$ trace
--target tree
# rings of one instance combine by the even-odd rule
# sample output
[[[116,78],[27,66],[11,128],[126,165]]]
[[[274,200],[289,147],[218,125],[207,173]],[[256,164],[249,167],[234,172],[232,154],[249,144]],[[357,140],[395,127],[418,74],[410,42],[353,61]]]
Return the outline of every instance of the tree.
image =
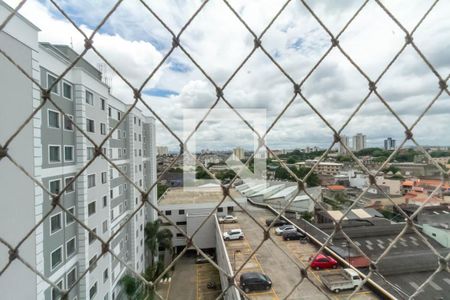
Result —
[[[158,183],[157,186],[157,198],[159,199],[165,192],[168,188],[169,187],[163,184]]]
[[[278,167],[275,171],[275,179],[295,181],[294,180],[294,179],[285,168],[281,167]],[[317,174],[313,172],[306,180],[307,185],[311,187],[315,186],[319,186],[321,182],[320,179]],[[294,167],[289,168],[298,178],[302,179],[309,173],[311,169],[309,168],[300,168],[298,169]]]
[[[172,250],[173,246],[172,241],[173,236],[172,232],[168,229],[160,229],[161,222],[157,219],[156,221],[147,223],[144,230],[145,234],[145,242],[147,247],[150,252],[152,259],[152,263],[155,263],[157,258],[159,257],[159,248],[163,248],[165,250],[169,250],[172,255]]]
[[[128,299],[142,300],[145,299],[151,300],[155,298],[154,287],[147,286],[138,278],[130,274],[125,274],[120,281],[120,283]],[[164,271],[164,262],[158,261],[159,262],[147,268],[142,275],[144,279],[150,282],[154,282]]]
[[[292,157],[289,157],[287,160],[287,164],[293,164],[297,161]]]

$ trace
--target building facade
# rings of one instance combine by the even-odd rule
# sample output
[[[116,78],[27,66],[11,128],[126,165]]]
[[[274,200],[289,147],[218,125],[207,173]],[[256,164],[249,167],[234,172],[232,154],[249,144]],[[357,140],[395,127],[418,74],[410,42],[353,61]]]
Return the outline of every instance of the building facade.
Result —
[[[158,146],[157,149],[157,155],[160,156],[168,155],[169,154],[168,147],[166,146]]]
[[[396,148],[396,140],[391,138],[392,137],[388,137],[388,138],[384,140],[384,149],[387,150],[395,150]]]
[[[63,115],[53,104],[47,101],[27,125],[15,144],[19,147],[10,147],[11,155],[19,159],[19,163],[51,192],[56,194],[66,188],[60,199],[61,205],[105,241],[115,233],[109,248],[131,268],[138,272],[143,272],[146,266],[143,228],[146,222],[156,218],[153,210],[141,208],[119,232],[119,228],[140,203],[140,193],[104,158],[98,157],[91,163],[95,152],[89,138],[99,145],[120,120],[125,119],[102,146],[103,151],[136,185],[145,190],[156,180],[155,119],[143,115],[140,110],[135,108],[124,118],[129,106],[109,93],[109,88],[102,81],[102,73],[82,58],[51,91],[51,98],[67,116]],[[1,180],[0,187],[4,196],[11,199],[24,199],[2,207],[2,217],[0,221],[0,235],[14,246],[37,221],[46,218],[19,249],[20,254],[30,265],[63,290],[71,289],[67,299],[117,299],[121,292],[120,279],[127,268],[109,253],[102,256],[102,246],[99,240],[60,208],[52,206],[52,198],[37,185],[16,171],[17,167],[11,166],[0,171]],[[37,42],[38,29],[21,17],[14,17],[5,31],[0,33],[2,47],[44,88],[50,87],[78,56],[70,47]],[[41,104],[40,91],[11,64],[2,57],[0,61],[2,78],[10,78],[11,82],[1,80],[1,90],[9,91],[8,100],[2,103],[2,142],[36,108]],[[28,269],[18,267],[11,269],[12,276],[1,276],[0,289],[6,292],[5,299],[59,299],[58,291]],[[9,7],[0,2],[0,16],[12,11]],[[150,194],[149,200],[156,204],[156,188]],[[79,276],[87,270],[86,275],[72,288]],[[74,126],[72,121],[85,132],[86,136]],[[74,176],[83,170],[81,174],[75,181]],[[2,263],[7,259],[0,254]],[[11,230],[12,226],[22,229]]]
[[[366,136],[360,133],[359,133],[354,136],[353,137],[353,150],[355,151],[359,151],[366,148]]]
[[[239,147],[233,149],[233,156],[235,160],[241,160],[245,158],[245,150],[243,148]]]
[[[350,148],[350,140],[348,136],[342,135],[341,137],[341,141],[339,145],[338,152],[341,155],[347,155],[348,153],[347,149],[344,147],[344,145],[348,147],[347,148]]]

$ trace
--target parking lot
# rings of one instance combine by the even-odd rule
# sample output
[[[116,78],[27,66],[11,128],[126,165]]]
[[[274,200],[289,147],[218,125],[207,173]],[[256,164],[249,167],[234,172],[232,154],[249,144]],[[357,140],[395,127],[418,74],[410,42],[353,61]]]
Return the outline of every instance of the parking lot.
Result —
[[[273,231],[272,236],[275,242],[268,240],[264,243],[253,258],[246,264],[241,272],[257,271],[265,274],[269,276],[273,283],[271,291],[266,293],[250,293],[249,296],[253,299],[273,299],[284,298],[289,295],[289,299],[346,299],[351,293],[351,291],[343,291],[338,294],[332,293],[323,285],[319,276],[319,272],[333,272],[330,270],[308,270],[308,276],[313,283],[305,280],[293,290],[294,286],[300,281],[300,270],[296,263],[303,267],[307,265],[309,257],[314,254],[319,249],[311,243],[299,243],[299,241],[283,241],[282,236],[276,236]],[[239,228],[243,230],[245,236],[244,240],[238,241],[230,241],[226,242],[227,251],[232,265],[234,269],[239,269],[242,264],[251,253],[261,242],[263,238],[263,230],[249,217],[244,213],[236,211],[234,215],[238,218],[238,224],[222,224],[222,231],[226,231]],[[248,210],[252,210],[252,214],[259,222],[265,226],[265,220],[273,216],[271,213],[265,210],[248,206]],[[380,299],[365,287],[351,299]],[[284,253],[280,248],[284,250],[287,254]]]

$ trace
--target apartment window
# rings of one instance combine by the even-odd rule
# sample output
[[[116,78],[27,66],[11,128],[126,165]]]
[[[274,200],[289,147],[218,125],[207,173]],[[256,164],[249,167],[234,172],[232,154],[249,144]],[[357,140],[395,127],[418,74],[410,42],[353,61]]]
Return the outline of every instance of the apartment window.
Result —
[[[186,225],[186,221],[179,221],[181,222],[176,222],[176,225]]]
[[[75,266],[72,270],[67,273],[67,278],[66,283],[67,281],[67,286],[68,288],[72,287],[75,283],[77,278],[77,270]]]
[[[100,132],[102,135],[106,135],[106,124],[104,123],[100,123]]]
[[[53,234],[62,229],[62,214],[60,213],[58,213],[50,217],[50,234]]]
[[[123,138],[126,138],[126,133],[127,132],[123,131]]]
[[[114,192],[111,188],[110,193],[110,198],[113,199],[114,197]]]
[[[120,148],[118,148],[118,157],[121,158],[122,156],[122,149]]]
[[[90,174],[92,175],[88,175],[87,180],[88,178],[88,188],[91,188],[95,186],[95,174]]]
[[[75,221],[73,217],[71,217],[73,216],[71,215],[75,216],[75,207],[70,207],[72,208],[68,208],[67,211],[69,212],[73,215],[68,214],[68,213],[65,214],[66,218],[66,226],[71,224]]]
[[[108,107],[108,116],[111,117],[112,115],[112,111],[111,107]]]
[[[95,155],[95,151],[94,147],[87,147],[87,160],[91,160],[94,156]]]
[[[117,139],[120,139],[121,137],[121,130],[119,129],[117,129]]]
[[[94,120],[88,119],[87,118],[86,126],[86,130],[89,132],[94,133],[95,131],[95,125]]]
[[[105,110],[106,108],[106,100],[104,99],[100,99],[101,103],[101,110]]]
[[[66,257],[68,258],[72,256],[75,252],[76,248],[76,241],[75,237],[74,237],[66,243]]]
[[[104,283],[108,280],[109,276],[108,268],[106,268],[103,273],[103,281]]]
[[[179,215],[184,215],[185,214],[185,210],[179,210]]]
[[[139,134],[139,140],[141,143],[141,134]]]
[[[121,114],[118,110],[117,115],[117,119],[120,120],[121,118]]]
[[[64,115],[63,118],[64,123],[63,121],[64,130],[71,131],[73,131],[73,123],[70,121],[73,120],[73,116],[69,115]]]
[[[89,231],[89,235],[88,238],[89,244],[93,243],[96,239],[95,235],[96,233],[96,228],[93,228],[91,233],[91,231]]]
[[[101,232],[106,233],[108,229],[108,222],[106,219],[102,224],[102,229],[103,231]]]
[[[72,146],[64,146],[64,161],[69,162],[73,162],[74,160],[74,147]]]
[[[91,91],[86,91],[85,95],[86,99],[86,103],[92,105],[94,105],[94,98],[93,93],[89,92]]]
[[[107,196],[104,196],[102,197],[103,207],[105,207],[107,206]]]
[[[50,74],[47,74],[47,88],[48,88],[54,84],[55,81],[56,83],[57,78],[54,76]],[[58,83],[52,88],[51,92],[57,94],[59,94],[59,83]]]
[[[127,191],[127,184],[125,182],[124,187],[124,191]]]
[[[75,188],[74,187],[74,183],[70,183],[73,179],[75,177],[66,177],[65,179],[66,193],[69,193],[74,192]]]
[[[51,291],[51,300],[61,299],[60,294],[60,293],[56,288],[52,288]],[[56,284],[62,291],[63,287],[63,280],[61,280]]]
[[[142,186],[142,180],[139,180],[139,184],[141,188]]]
[[[62,263],[62,246],[61,246],[55,250],[50,254],[51,268],[52,270],[56,268],[56,267]]]
[[[63,85],[63,94],[64,98],[71,100],[72,100],[72,85],[66,82],[63,82],[62,87]]]
[[[141,126],[141,120],[139,118],[139,126]]]
[[[139,156],[142,156],[142,152],[140,148],[139,151]]]
[[[52,163],[59,162],[61,161],[60,152],[60,146],[54,145],[53,146],[49,146],[49,162]]]
[[[216,210],[219,212],[223,212],[223,208],[221,207],[220,207]]]
[[[124,148],[123,151],[123,156],[125,157],[127,152],[126,148]]]
[[[94,201],[88,204],[88,216],[89,216],[93,215],[96,211],[96,201]]]
[[[56,111],[52,110],[48,110],[48,127],[53,128],[60,128],[60,113]]]
[[[49,188],[50,192],[54,194],[58,194],[60,192],[61,188],[61,183],[59,179],[58,180],[54,180],[49,182]]]
[[[97,292],[97,283],[96,281],[92,287],[91,287],[89,291],[89,295],[90,299],[93,299]]]
[[[184,235],[180,233],[176,233],[176,237],[183,238],[184,236]]]
[[[135,142],[137,139],[137,135],[138,134],[134,133],[134,138]]]
[[[135,116],[134,118],[134,124],[138,123],[137,122],[137,120]]]
[[[101,175],[101,180],[102,184],[105,184],[107,181],[107,172],[102,172]]]
[[[166,210],[168,211],[165,211],[165,214],[166,216],[171,215],[171,211],[170,210]]]

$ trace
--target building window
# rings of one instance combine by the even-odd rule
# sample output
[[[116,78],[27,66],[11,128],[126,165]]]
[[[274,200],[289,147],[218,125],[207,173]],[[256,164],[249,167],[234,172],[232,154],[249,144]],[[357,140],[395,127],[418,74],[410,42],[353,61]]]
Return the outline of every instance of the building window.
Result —
[[[91,188],[95,186],[95,174],[92,174],[87,176],[88,182],[88,188]]]
[[[134,124],[137,124],[137,120],[135,116],[134,119]]]
[[[64,98],[71,100],[72,100],[72,85],[66,82],[63,82],[63,94]]]
[[[62,263],[62,246],[61,246],[55,250],[50,254],[51,268],[52,270],[56,268],[56,267]]]
[[[94,147],[87,147],[87,160],[90,160],[94,158],[95,151]]]
[[[61,188],[61,183],[59,179],[57,180],[53,180],[49,182],[49,188],[50,192],[54,194],[58,194],[60,192]]]
[[[73,162],[74,160],[74,147],[72,146],[64,146],[64,161],[69,162]]]
[[[66,193],[70,193],[75,191],[74,185],[74,181],[73,183],[69,183],[73,180],[74,177],[66,177],[65,180]]]
[[[60,162],[61,161],[60,152],[60,146],[54,145],[53,146],[49,146],[49,162],[52,163]]]
[[[107,196],[104,196],[102,197],[103,207],[105,207],[107,206]]]
[[[137,135],[138,134],[134,133],[134,138],[135,142],[137,139]]]
[[[58,213],[50,217],[50,234],[53,234],[62,229],[62,214],[60,213]]]
[[[57,78],[54,76],[50,74],[47,74],[47,88],[49,88],[56,82]],[[52,88],[51,92],[57,94],[59,94],[59,83],[58,83]]]
[[[93,299],[95,296],[97,292],[97,283],[96,281],[92,287],[91,287],[89,291],[89,295],[90,299]]]
[[[103,233],[106,233],[108,229],[108,221],[106,220],[102,223],[102,227]]]
[[[185,214],[185,210],[179,210],[179,215],[184,215]]]
[[[69,215],[66,211],[66,226],[71,224],[75,221],[73,217],[74,215],[75,217],[75,207],[70,207],[72,208],[68,208],[67,211],[71,213]],[[70,215],[71,214],[73,215]]]
[[[75,252],[76,248],[76,241],[75,237],[74,237],[66,243],[66,257],[68,258],[72,256]]]
[[[166,216],[171,215],[171,211],[170,210],[166,210],[168,211],[165,211],[165,214]]]
[[[51,291],[51,300],[54,300],[61,299],[60,294],[60,293],[56,288],[52,288]],[[61,280],[56,284],[62,291],[63,287],[63,280]]]
[[[138,138],[139,136],[139,142],[141,142],[141,134],[139,134]]]
[[[104,123],[100,123],[100,132],[102,135],[106,135],[106,124]]]
[[[176,225],[186,225],[187,224],[186,221],[179,221],[181,222],[176,222]]]
[[[75,283],[77,278],[77,270],[75,266],[72,270],[67,273],[67,280],[66,278],[67,286],[68,288],[72,287]]]
[[[120,141],[121,135],[121,130],[119,129],[117,129],[117,139],[119,139]]]
[[[117,115],[117,119],[120,120],[121,118],[121,114],[118,110]]]
[[[112,111],[111,107],[108,107],[108,116],[111,117],[112,115]]]
[[[92,105],[94,105],[94,101],[93,97],[94,99],[93,93],[89,92],[91,91],[86,91],[85,95],[86,99],[86,103]]]
[[[101,180],[102,184],[105,184],[107,181],[107,172],[102,172],[101,175]]]
[[[123,131],[123,138],[126,138],[126,133],[127,132]]]
[[[104,99],[100,99],[101,103],[101,110],[105,110],[106,108],[106,100]]]
[[[56,111],[52,110],[48,110],[48,127],[51,128],[60,128],[60,113]]]
[[[103,282],[105,283],[108,279],[109,277],[108,268],[106,268],[103,273]]]
[[[96,210],[96,201],[94,201],[88,204],[88,216],[90,216],[94,214],[95,214]]]
[[[86,129],[88,132],[95,133],[95,125],[94,120],[88,119],[87,120],[86,125]]]
[[[114,192],[111,188],[110,193],[110,198],[113,199],[114,197]]]
[[[182,238],[185,236],[183,234],[179,233],[178,234],[177,232],[176,237]]]
[[[89,234],[88,238],[89,244],[92,244],[96,239],[96,235],[95,237],[96,232],[96,228],[93,228],[90,232],[89,230]]]
[[[73,116],[69,115],[64,115],[63,118],[63,122],[64,130],[71,131],[73,131],[73,126],[72,119],[73,121]]]
[[[216,210],[219,212],[223,212],[223,208],[221,207],[220,207]]]

